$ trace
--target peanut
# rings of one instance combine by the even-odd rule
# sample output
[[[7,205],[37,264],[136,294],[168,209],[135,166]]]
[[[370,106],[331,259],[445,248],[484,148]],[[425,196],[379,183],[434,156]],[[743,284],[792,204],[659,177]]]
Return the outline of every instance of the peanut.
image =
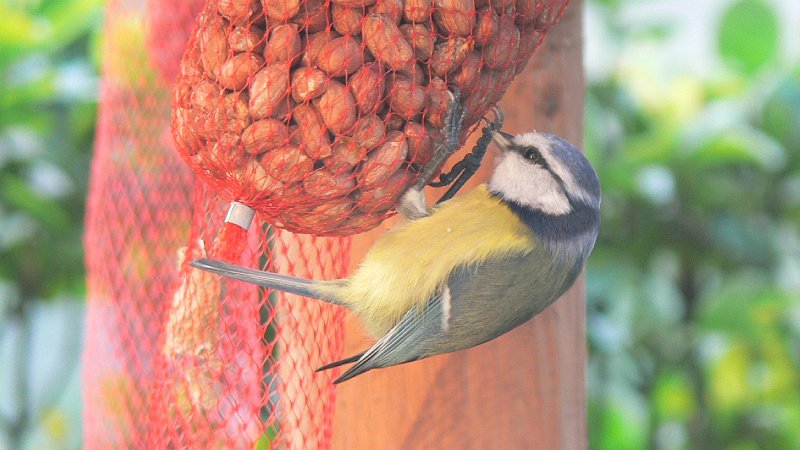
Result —
[[[287,126],[283,123],[274,119],[263,119],[253,123],[245,129],[242,134],[241,141],[246,152],[253,154],[259,154],[271,149],[284,146],[289,142],[289,131]]]
[[[351,132],[351,137],[367,149],[372,149],[382,141],[386,132],[386,128],[384,122],[375,114],[369,114],[359,119]]]
[[[443,127],[445,118],[450,102],[450,95],[447,87],[447,83],[440,78],[434,78],[428,87],[428,101],[425,116],[426,121],[433,127],[438,129]]]
[[[280,63],[266,66],[254,75],[250,88],[249,111],[254,119],[258,119],[270,117],[278,104],[282,100],[288,95],[289,89],[289,63]]]
[[[499,18],[498,30],[496,34],[488,41],[483,50],[483,59],[485,63],[489,68],[498,69],[505,69],[515,62],[519,50],[520,40],[520,31],[514,23],[512,16],[508,15],[504,15]]]
[[[362,67],[349,79],[348,86],[352,93],[359,109],[364,114],[372,113],[378,110],[384,97],[384,73],[379,63],[368,63]]]
[[[315,33],[325,30],[330,22],[328,5],[325,2],[325,0],[306,0],[304,6],[300,8],[299,13],[291,19],[291,22],[296,24],[309,33]],[[268,1],[284,1],[282,0],[265,0]]]
[[[352,201],[346,197],[331,199],[320,205],[305,209],[301,211],[292,211],[295,213],[290,215],[285,214],[281,217],[296,228],[298,232],[309,232],[305,230],[317,231],[321,228],[329,231],[324,234],[339,235],[340,231],[337,226],[345,221],[352,213],[355,207]]]
[[[429,28],[422,24],[402,24],[400,29],[404,36],[414,49],[417,58],[423,61],[428,61],[433,54],[436,37],[434,32],[432,32]]]
[[[335,174],[352,171],[366,156],[367,150],[360,142],[354,139],[344,137],[338,142],[333,144],[331,148],[332,152],[330,157],[323,159],[324,166],[331,172]]]
[[[230,58],[220,67],[218,79],[221,85],[227,89],[234,90],[242,90],[253,76],[264,64],[264,59],[259,55],[252,53],[239,53]]]
[[[483,65],[481,55],[476,51],[470,51],[467,54],[459,69],[450,77],[450,81],[460,90],[463,95],[467,95],[472,91],[480,76],[480,72]]]
[[[535,50],[541,42],[544,36],[544,34],[532,25],[522,26],[520,33],[520,43],[515,68],[516,73],[520,73],[526,66]]]
[[[261,158],[261,164],[265,169],[267,174],[276,179],[289,184],[300,181],[314,169],[314,161],[310,158],[295,145],[286,145],[269,151]]]
[[[497,33],[499,26],[499,18],[493,9],[487,6],[480,9],[477,14],[475,26],[473,33],[474,38],[477,45],[482,46],[486,45],[493,36]]]
[[[401,130],[404,126],[405,122],[406,122],[404,118],[398,114],[394,112],[389,112],[386,116],[384,121],[387,132],[390,131],[396,131]]]
[[[256,194],[263,195],[269,195],[275,192],[282,191],[284,184],[267,174],[265,169],[255,157],[250,157],[243,163],[239,173],[239,177],[245,189],[254,190]]]
[[[389,210],[395,206],[408,187],[413,183],[416,177],[416,173],[406,168],[400,168],[388,177],[386,181],[380,185],[369,188],[363,188],[358,191],[354,197],[355,202],[358,209],[366,213],[373,214]]]
[[[305,66],[316,66],[318,56],[321,50],[328,42],[342,36],[340,34],[331,30],[329,31],[322,31],[309,36],[305,45],[304,46],[305,50],[301,58],[301,64]]]
[[[465,37],[471,34],[475,21],[475,6],[473,0],[434,0],[434,18],[439,26],[445,31],[450,34]]]
[[[198,162],[202,168],[218,176],[226,176],[236,170],[240,162],[240,155],[234,150],[215,141],[209,142],[205,152],[198,153]]]
[[[332,4],[331,13],[333,26],[336,31],[344,35],[357,35],[361,33],[361,25],[364,15],[364,8],[360,7],[354,7],[344,6],[334,3]]]
[[[357,113],[355,100],[349,90],[342,84],[333,80],[328,86],[325,92],[319,99],[315,101],[315,106],[319,112],[327,128],[335,134],[340,134],[346,132],[355,124]]]
[[[256,26],[238,25],[232,29],[228,37],[228,42],[232,50],[236,52],[243,52],[262,53],[264,49],[264,30]]]
[[[403,13],[405,18],[408,22],[423,22],[429,19],[431,14],[431,0],[405,0]]]
[[[223,106],[222,111],[225,115],[225,118],[229,120],[234,120],[245,124],[249,121],[248,108],[248,97],[246,93],[240,92],[233,92],[225,95],[223,99],[222,106]]]
[[[233,22],[244,22],[255,14],[261,8],[257,0],[219,0],[217,6],[219,13]]]
[[[328,80],[325,73],[319,69],[311,67],[301,67],[292,71],[291,80],[291,86],[292,98],[298,102],[306,101],[318,97],[324,93],[327,86]]]
[[[427,95],[426,88],[420,85],[415,83],[410,79],[402,75],[395,75],[390,82],[388,90],[389,101],[391,109],[405,119],[409,119],[422,112],[425,107],[427,100]]]
[[[300,10],[300,0],[262,0],[263,9],[266,16],[277,21],[285,21],[296,16]]]
[[[433,139],[425,126],[416,122],[409,122],[405,124],[404,132],[408,146],[408,161],[418,167],[424,166],[430,158],[433,152]]]
[[[220,68],[229,56],[230,50],[226,36],[226,31],[222,19],[212,19],[207,22],[205,27],[200,34],[199,41],[200,53],[202,65],[207,75],[213,79],[218,79]]]
[[[384,14],[389,17],[394,24],[399,26],[404,14],[404,0],[379,0],[376,4],[369,8],[367,12],[371,13]]]
[[[548,7],[543,4],[544,3],[533,0],[514,0],[515,8],[515,21],[517,24],[524,25],[532,23],[537,19],[537,16],[544,12],[544,9]],[[535,21],[541,24],[546,23],[543,19]]]
[[[200,141],[192,129],[190,123],[190,115],[193,114],[189,109],[178,107],[173,110],[172,119],[172,128],[174,137],[178,147],[189,155],[193,155],[197,153],[201,144]]]
[[[384,142],[375,149],[368,153],[367,158],[356,173],[359,187],[363,189],[375,186],[386,181],[404,162],[408,154],[408,145],[404,133],[399,131],[393,131],[388,133]]]
[[[270,34],[264,53],[265,59],[268,63],[285,62],[294,62],[300,56],[302,51],[300,35],[298,31],[298,25],[294,24],[282,24],[273,28]]]
[[[430,61],[430,68],[435,76],[443,77],[463,63],[467,54],[472,48],[472,42],[460,36],[455,36],[447,40],[436,45]]]
[[[340,173],[336,174],[332,173],[326,169],[322,168],[313,171],[304,178],[302,184],[306,193],[319,199],[328,199],[345,196],[354,190],[356,186],[354,176],[349,173]]]
[[[333,231],[329,234],[339,234],[336,227],[347,219],[352,213],[355,207],[352,201],[347,198],[337,198],[303,211],[299,211],[291,216],[291,222],[302,230],[317,230],[321,228]]]
[[[362,27],[362,35],[367,47],[376,59],[386,64],[394,70],[403,70],[409,68],[414,62],[414,50],[400,31],[397,25],[385,14],[377,14],[373,13],[367,15],[364,20]]]
[[[481,8],[491,6],[494,11],[498,14],[503,14],[507,12],[514,13],[515,9],[515,0],[475,0],[475,4],[476,8]]]
[[[352,36],[344,36],[330,41],[321,48],[317,57],[317,66],[329,75],[333,77],[351,74],[358,70],[364,63],[364,56],[360,41]]]
[[[210,111],[219,106],[219,101],[221,98],[222,90],[217,83],[207,79],[203,79],[193,88],[190,99],[191,104],[206,111]]]
[[[294,109],[292,113],[292,118],[298,124],[297,136],[301,144],[303,150],[311,157],[316,160],[330,155],[330,138],[328,134],[326,126],[320,114],[314,106],[307,104],[298,104]]]

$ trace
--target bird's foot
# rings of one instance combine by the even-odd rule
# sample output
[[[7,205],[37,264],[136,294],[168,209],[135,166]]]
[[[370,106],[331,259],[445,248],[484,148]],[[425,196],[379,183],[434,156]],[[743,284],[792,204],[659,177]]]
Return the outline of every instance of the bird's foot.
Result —
[[[446,193],[439,199],[437,203],[445,201],[452,197],[480,167],[482,161],[487,149],[493,138],[493,133],[501,129],[504,121],[504,115],[501,109],[496,105],[492,107],[494,121],[483,118],[487,126],[483,128],[482,135],[478,140],[470,153],[452,167],[451,171],[445,174],[440,175],[439,180],[429,184],[438,188],[452,183],[452,184]]]
[[[410,188],[420,190],[430,182],[446,161],[460,147],[460,137],[464,118],[466,113],[461,102],[460,91],[456,88],[449,92],[450,101],[442,129],[444,136],[441,142],[436,147],[429,161],[421,168],[418,181]]]

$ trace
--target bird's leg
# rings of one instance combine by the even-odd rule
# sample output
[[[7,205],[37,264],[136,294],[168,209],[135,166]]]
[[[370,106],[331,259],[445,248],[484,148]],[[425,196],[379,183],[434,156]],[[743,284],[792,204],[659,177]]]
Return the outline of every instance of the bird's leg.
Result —
[[[425,199],[424,188],[432,179],[438,170],[453,153],[459,148],[460,138],[463,122],[466,113],[460,101],[460,92],[455,88],[450,94],[450,101],[443,128],[444,139],[436,148],[431,158],[421,169],[417,182],[408,189],[401,199],[397,208],[399,212],[411,220],[430,215]]]
[[[504,120],[504,115],[501,109],[493,105],[492,112],[494,116],[494,120],[490,121],[484,117],[486,124],[482,131],[482,135],[478,140],[470,153],[465,156],[462,160],[455,164],[449,173],[440,175],[439,181],[431,182],[430,186],[439,187],[452,183],[451,187],[448,190],[436,203],[440,203],[449,199],[454,195],[479,168],[488,147],[492,140],[493,132],[498,131],[502,128]]]
[[[411,220],[415,220],[430,215],[430,211],[428,209],[424,189],[412,187],[410,188],[403,194],[397,207],[397,211],[405,217]]]

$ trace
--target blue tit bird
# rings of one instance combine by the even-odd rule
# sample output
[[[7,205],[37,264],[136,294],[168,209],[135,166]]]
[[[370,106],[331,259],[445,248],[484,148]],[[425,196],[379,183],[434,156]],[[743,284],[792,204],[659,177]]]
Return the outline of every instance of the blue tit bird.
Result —
[[[317,281],[249,269],[218,261],[200,260],[193,262],[193,266],[261,286],[319,299],[348,309],[355,313],[378,340],[373,346],[361,354],[324,366],[320,370],[354,362],[334,383],[342,382],[372,369],[391,366],[473,347],[493,339],[526,322],[560,297],[576,280],[593,248],[599,228],[600,188],[597,176],[587,159],[571,144],[554,135],[532,131],[514,136],[501,132],[493,132],[493,140],[500,150],[499,160],[489,182],[437,205],[428,211],[420,190],[407,192],[402,201],[412,204],[398,209],[417,210],[416,219],[401,223],[378,238],[350,278],[330,281]]]

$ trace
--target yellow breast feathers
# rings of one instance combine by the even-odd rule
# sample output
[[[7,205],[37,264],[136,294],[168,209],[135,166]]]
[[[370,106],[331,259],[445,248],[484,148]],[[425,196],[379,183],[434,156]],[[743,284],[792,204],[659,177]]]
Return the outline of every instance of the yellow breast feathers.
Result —
[[[455,267],[479,263],[500,255],[519,255],[533,250],[534,242],[530,230],[508,207],[489,193],[485,184],[480,186],[437,207],[430,216],[401,224],[380,237],[369,251],[359,267],[346,284],[339,284],[331,294],[345,303],[362,318],[370,332],[377,336],[382,336],[401,319],[405,312],[413,308],[421,308],[444,284]]]

